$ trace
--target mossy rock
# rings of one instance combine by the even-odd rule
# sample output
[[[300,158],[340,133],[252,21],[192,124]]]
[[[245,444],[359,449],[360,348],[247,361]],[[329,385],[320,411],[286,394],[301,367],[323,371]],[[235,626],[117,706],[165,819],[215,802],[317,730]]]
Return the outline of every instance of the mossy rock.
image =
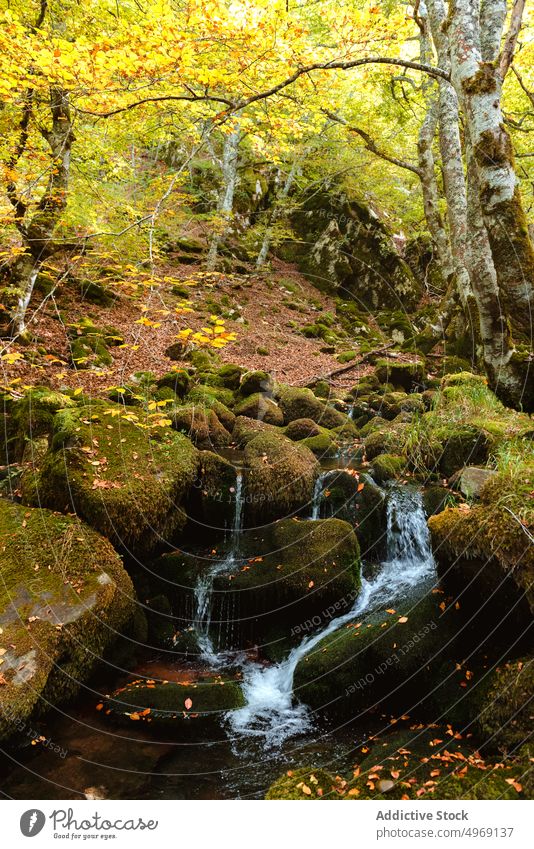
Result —
[[[170,649],[173,645],[173,641],[175,630],[173,621],[171,604],[165,595],[161,594],[160,595],[147,599],[144,605],[144,610],[147,621],[147,644],[153,649]]]
[[[423,501],[425,512],[428,517],[439,514],[447,507],[456,506],[456,500],[454,494],[447,488],[441,485],[434,485],[426,488],[423,493]]]
[[[193,682],[181,683],[169,681],[135,680],[111,694],[102,704],[104,713],[129,725],[133,721],[143,723],[147,726],[169,728],[174,726],[182,732],[184,723],[201,723],[220,721],[221,715],[244,706],[244,697],[238,680],[217,676],[199,678]]]
[[[233,391],[238,389],[244,369],[239,365],[227,363],[217,369],[217,375],[221,378],[223,386]]]
[[[282,426],[284,422],[284,417],[282,411],[273,400],[260,392],[257,392],[246,397],[235,406],[234,411],[236,416],[244,416],[262,421],[275,426]]]
[[[502,664],[489,675],[482,697],[478,696],[475,728],[479,738],[490,747],[514,753],[522,744],[531,742],[534,717],[534,709],[532,703],[532,695],[534,691],[534,665],[532,655]]]
[[[512,514],[522,508],[524,494],[531,485],[532,475],[526,470],[520,479],[512,480],[504,474],[497,475],[481,490],[481,505],[467,509],[448,509],[428,520],[439,574],[446,590],[457,598],[468,618],[477,615],[480,629],[491,630],[490,623],[499,622],[499,627],[493,638],[494,643],[507,641],[510,645],[531,626],[534,609],[534,548],[521,522]]]
[[[424,363],[419,360],[407,363],[386,359],[380,359],[376,362],[375,369],[375,374],[379,382],[383,384],[389,383],[408,392],[412,391],[416,387],[424,384],[426,373],[426,369]]]
[[[371,474],[375,481],[380,484],[386,481],[394,479],[406,472],[406,458],[402,456],[391,454],[381,454],[374,458],[371,467]]]
[[[221,573],[214,578],[214,592],[217,597],[213,619],[224,621],[231,615],[233,622],[233,649],[259,643],[267,655],[271,649],[270,638],[276,633],[276,641],[296,642],[311,629],[316,629],[333,617],[349,611],[360,590],[360,558],[358,542],[354,531],[348,523],[336,519],[295,521],[290,518],[275,523],[264,532],[251,532],[245,535],[242,546],[243,567],[228,574]],[[262,556],[247,557],[249,553]]]
[[[55,514],[45,509],[30,509],[0,498],[0,545],[1,551],[0,617],[2,653],[2,685],[0,719],[0,738],[9,737],[17,731],[18,724],[72,698],[94,670],[101,657],[132,617],[135,605],[135,596],[131,582],[111,544],[78,519]]]
[[[329,383],[325,380],[318,380],[314,385],[310,387],[315,395],[319,398],[323,400],[327,400],[330,396],[331,392],[331,388]]]
[[[277,390],[279,405],[284,415],[284,422],[287,424],[297,419],[308,418],[327,429],[338,427],[347,421],[346,416],[323,402],[309,389],[286,386],[279,386]]]
[[[217,398],[212,395],[205,392],[199,388],[195,388],[188,396],[188,400],[196,404],[199,404],[213,411],[225,429],[230,433],[233,431],[236,419],[236,415],[227,405]]]
[[[321,433],[321,428],[312,419],[306,418],[301,419],[295,419],[286,426],[284,430],[284,434],[293,441],[300,441],[307,438],[317,436]]]
[[[246,372],[242,375],[239,386],[239,392],[242,397],[246,397],[258,393],[272,393],[274,388],[274,381],[271,375],[262,370]]]
[[[245,449],[245,461],[247,465],[245,476],[247,497],[246,514],[248,522],[263,522],[273,519],[283,518],[296,512],[311,502],[314,484],[318,471],[318,464],[312,452],[300,443],[295,443],[274,430],[265,433],[261,433],[247,442]]]
[[[114,293],[107,287],[96,281],[88,279],[82,279],[78,281],[78,285],[81,295],[84,300],[102,307],[110,307],[116,299]]]
[[[442,379],[441,384],[442,388],[462,386],[487,386],[487,379],[481,375],[476,375],[469,371],[463,371],[445,375]]]
[[[318,457],[324,459],[336,457],[338,452],[338,444],[327,429],[321,427],[321,431],[318,435],[309,437],[301,440],[300,444],[306,447]]]
[[[433,438],[442,445],[438,462],[440,472],[446,477],[450,477],[457,471],[467,465],[484,464],[488,458],[493,443],[491,438],[483,428],[470,424],[444,424],[433,429]]]
[[[213,406],[213,402],[217,401],[225,405],[226,408],[232,409],[235,403],[234,394],[231,390],[223,387],[218,387],[202,384],[196,384],[190,391],[186,397],[186,402],[190,402],[202,404],[209,406]]]
[[[197,482],[191,491],[187,512],[193,526],[190,530],[197,536],[213,533],[219,534],[230,527],[235,510],[235,498],[237,478],[236,468],[227,460],[219,455],[207,450],[202,450],[199,455],[200,459],[199,475]]]
[[[15,401],[10,399],[5,402],[4,407],[5,411],[4,432],[6,443],[6,461],[9,457],[10,462],[16,462],[21,460],[27,441],[34,441],[43,436],[48,436],[52,433],[55,414],[61,410],[68,409],[76,406],[76,400],[63,393],[44,387],[36,386],[30,390],[19,400]]]
[[[384,492],[368,474],[355,475],[346,470],[333,470],[322,477],[322,490],[319,503],[319,516],[324,517],[336,517],[348,522],[355,528],[364,560],[378,560],[385,554],[386,526],[386,497]]]
[[[185,369],[178,369],[165,373],[156,383],[159,389],[166,387],[170,389],[181,399],[185,397],[190,389],[191,379],[188,373]]]
[[[81,408],[67,409],[56,414],[50,449],[44,457],[32,488],[23,492],[23,499],[59,510],[74,512],[118,545],[131,549],[149,549],[182,528],[185,522],[185,515],[180,505],[197,476],[198,453],[186,437],[168,428],[158,428],[150,432],[132,422],[122,406],[101,403]]]
[[[281,435],[281,430],[277,427],[260,420],[253,419],[243,416],[237,416],[232,434],[233,442],[240,448],[244,448],[251,441],[261,434],[272,434],[276,436]]]
[[[366,754],[356,763],[347,763],[345,767],[335,767],[342,773],[334,776],[324,769],[313,765],[289,771],[271,785],[265,799],[282,799],[303,800],[316,799],[356,801],[361,800],[387,801],[402,800],[425,801],[429,800],[514,799],[529,798],[527,787],[517,790],[512,784],[529,769],[528,751],[504,763],[483,760],[471,742],[451,736],[451,728],[436,725],[432,728],[413,727],[408,731],[380,734],[368,741],[362,748]]]
[[[165,412],[171,420],[173,428],[181,433],[186,434],[196,447],[207,449],[213,447],[225,447],[231,443],[232,438],[217,416],[214,410],[200,404],[186,404],[186,405],[169,409]]]
[[[401,392],[389,392],[384,394],[381,409],[382,414],[389,420],[393,420],[402,412],[418,414],[424,413],[426,408],[421,395],[417,393],[413,393],[409,394]]]
[[[310,706],[314,711],[336,718],[357,715],[380,704],[390,713],[424,711],[422,704],[432,693],[445,652],[450,653],[455,637],[459,611],[450,607],[444,614],[439,607],[440,599],[430,593],[421,599],[397,603],[389,609],[375,612],[357,619],[327,636],[299,661],[294,675],[294,692],[298,700]]]
[[[364,443],[365,453],[368,460],[372,460],[381,454],[401,454],[403,446],[403,441],[397,430],[393,427],[387,425],[382,421],[380,427],[373,428],[369,434],[365,439]]]

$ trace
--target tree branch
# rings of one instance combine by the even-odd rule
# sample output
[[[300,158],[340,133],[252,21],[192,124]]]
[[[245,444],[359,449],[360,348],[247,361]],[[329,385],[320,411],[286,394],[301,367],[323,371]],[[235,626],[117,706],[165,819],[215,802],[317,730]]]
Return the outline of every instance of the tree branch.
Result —
[[[96,117],[108,118],[123,112],[129,111],[143,104],[168,101],[211,102],[222,103],[229,108],[217,116],[219,119],[227,117],[233,113],[240,111],[253,103],[266,99],[278,93],[296,81],[301,77],[315,70],[348,70],[370,64],[386,64],[418,71],[436,78],[441,78],[450,81],[450,74],[438,67],[430,65],[397,58],[383,57],[365,57],[357,60],[335,60],[324,63],[315,63],[299,68],[287,78],[269,89],[249,96],[236,101],[232,101],[226,98],[206,93],[202,95],[163,95],[146,98],[107,112],[98,112],[77,108],[78,112]]]
[[[320,110],[330,119],[344,126],[351,132],[358,135],[364,142],[366,149],[382,159],[401,168],[408,170],[420,177],[421,177],[421,171],[417,166],[392,156],[381,150],[371,136],[364,130],[354,125],[349,125],[347,120],[324,108]]]
[[[523,91],[527,96],[532,104],[534,105],[534,92],[531,92],[526,86],[521,75],[517,70],[513,64],[512,69]]]
[[[514,0],[514,4],[512,10],[509,28],[499,59],[499,72],[502,79],[504,79],[512,63],[517,42],[522,23],[526,0]]]

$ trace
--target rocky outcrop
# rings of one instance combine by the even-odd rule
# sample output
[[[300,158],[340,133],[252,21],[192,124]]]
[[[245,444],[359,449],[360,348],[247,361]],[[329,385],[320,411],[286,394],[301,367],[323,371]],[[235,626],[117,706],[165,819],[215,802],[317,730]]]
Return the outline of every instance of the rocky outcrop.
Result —
[[[282,257],[296,262],[305,275],[319,288],[354,300],[370,309],[400,307],[409,310],[414,308],[422,292],[422,287],[395,248],[391,231],[370,206],[334,188],[330,191],[313,191],[293,213],[290,220],[296,239],[284,242],[279,251]]]

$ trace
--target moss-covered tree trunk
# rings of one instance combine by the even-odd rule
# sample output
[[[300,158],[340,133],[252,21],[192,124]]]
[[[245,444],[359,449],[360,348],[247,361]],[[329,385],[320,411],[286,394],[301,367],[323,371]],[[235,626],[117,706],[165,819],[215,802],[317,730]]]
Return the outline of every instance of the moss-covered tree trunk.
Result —
[[[483,54],[483,44],[489,60],[489,53],[499,43],[502,31],[502,0],[486,0],[482,16],[478,0],[452,0],[447,26],[452,62],[452,79],[456,90],[463,103],[466,125],[473,148],[478,177],[480,204],[488,235],[504,313],[508,315],[515,340],[531,341],[532,334],[534,295],[534,249],[530,238],[515,171],[512,143],[504,123],[501,107],[502,81],[497,60],[486,61]]]

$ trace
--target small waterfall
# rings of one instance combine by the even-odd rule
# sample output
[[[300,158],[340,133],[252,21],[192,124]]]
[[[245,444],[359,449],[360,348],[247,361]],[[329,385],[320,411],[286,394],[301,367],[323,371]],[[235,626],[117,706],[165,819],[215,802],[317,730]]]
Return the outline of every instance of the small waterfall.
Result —
[[[320,518],[321,506],[323,491],[323,484],[325,480],[331,473],[327,471],[319,474],[315,482],[312,500],[312,506],[310,518],[315,521]]]
[[[237,470],[234,498],[234,511],[229,549],[226,557],[212,566],[209,570],[198,578],[194,592],[195,605],[194,622],[201,657],[212,664],[218,665],[221,661],[214,648],[210,635],[210,631],[212,612],[212,597],[214,580],[217,575],[226,572],[231,571],[235,564],[239,552],[240,542],[240,535],[242,531],[244,507],[243,490],[243,474],[241,470]]]
[[[293,702],[293,679],[296,666],[305,655],[326,636],[356,617],[400,600],[417,585],[425,582],[434,572],[434,563],[422,500],[421,492],[414,488],[392,487],[389,492],[387,507],[387,527],[388,559],[382,565],[380,572],[370,582],[363,578],[360,593],[351,611],[333,620],[321,631],[304,639],[300,645],[293,649],[285,661],[270,667],[262,667],[249,663],[243,666],[243,689],[246,700],[246,707],[229,714],[228,719],[232,730],[243,735],[262,738],[266,747],[279,746],[285,739],[305,731],[311,727],[312,719],[305,705]]]

